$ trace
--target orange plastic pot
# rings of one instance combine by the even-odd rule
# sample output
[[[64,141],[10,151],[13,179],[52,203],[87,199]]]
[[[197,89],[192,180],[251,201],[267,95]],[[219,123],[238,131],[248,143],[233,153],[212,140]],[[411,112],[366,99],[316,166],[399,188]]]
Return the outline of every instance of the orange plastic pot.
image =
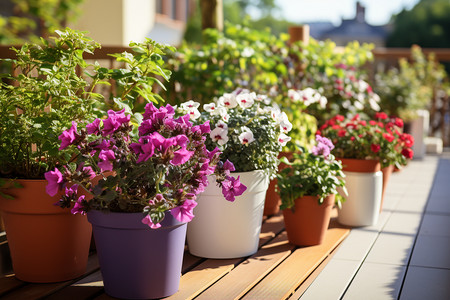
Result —
[[[17,278],[24,281],[41,283],[66,281],[83,275],[86,271],[92,228],[86,217],[81,215],[72,215],[69,209],[63,209],[55,204],[61,195],[51,197],[45,192],[46,180],[17,180],[24,188],[7,189],[6,193],[12,195],[14,199],[5,199],[0,197],[0,210],[3,218],[14,271]]]
[[[289,242],[292,244],[300,246],[308,246],[321,244],[323,241],[330,222],[331,211],[334,204],[335,195],[329,195],[324,200],[322,204],[318,204],[318,196],[304,196],[295,200],[294,212],[292,209],[287,209],[283,210],[285,226]]]
[[[342,161],[343,171],[353,172],[366,173],[368,173],[377,172],[381,170],[381,165],[379,161],[377,160],[355,159],[343,158],[337,158],[335,159]]]
[[[277,179],[275,178],[270,181],[270,183],[268,189],[266,193],[266,197],[263,215],[268,216],[277,214],[280,210],[279,208],[281,204],[281,199],[279,194],[276,190],[277,183]],[[290,160],[293,158],[293,152],[280,152],[277,158],[286,157]],[[279,171],[283,169],[287,166],[281,162],[278,167]]]
[[[380,211],[381,213],[382,209],[384,201],[385,193],[387,184],[390,178],[390,177],[394,170],[394,165],[390,165],[388,166],[381,169],[381,170],[383,174],[383,178],[382,193],[381,202]]]

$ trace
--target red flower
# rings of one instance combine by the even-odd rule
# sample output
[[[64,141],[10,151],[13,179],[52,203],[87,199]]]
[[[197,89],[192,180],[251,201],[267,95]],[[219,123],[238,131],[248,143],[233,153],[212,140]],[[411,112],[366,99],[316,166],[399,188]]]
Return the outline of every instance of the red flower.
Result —
[[[357,114],[350,120],[353,121],[360,120],[360,116],[361,115]]]
[[[373,120],[370,120],[369,123],[371,126],[374,126],[378,124],[378,122]]]
[[[340,137],[344,137],[346,134],[346,130],[341,130],[338,132],[338,136]]]
[[[401,153],[403,156],[409,159],[412,159],[414,154],[413,150],[412,150],[409,148],[404,148]]]
[[[335,116],[335,120],[336,120],[340,122],[344,121],[345,119],[346,118],[342,115],[337,115]]]
[[[399,118],[395,118],[395,121],[394,122],[396,126],[401,128],[405,125],[404,124],[403,120]]]
[[[379,119],[383,120],[388,118],[387,114],[383,112],[378,112],[375,114],[375,118],[377,119]]]
[[[372,152],[376,153],[380,151],[381,148],[380,145],[375,144],[371,144],[371,148]]]
[[[372,93],[373,91],[372,87],[369,85],[367,87],[367,91],[368,93]]]
[[[410,135],[406,133],[404,133],[401,137],[400,136],[401,140],[405,142],[405,146],[408,147],[412,147],[414,143],[414,139],[413,136]]]
[[[383,136],[388,142],[392,142],[395,138],[392,134],[384,133],[383,132]]]
[[[315,134],[316,135],[320,135],[321,137],[321,131],[319,130],[317,130]]]
[[[367,122],[364,120],[363,120],[359,122],[360,125],[365,126],[367,125]]]
[[[394,127],[394,123],[390,122],[389,121],[386,125],[386,129],[389,130],[390,130]]]
[[[333,125],[332,128],[334,130],[340,129],[343,128],[339,125]]]
[[[351,141],[354,141],[355,139],[354,135],[353,137],[352,135],[350,138]]]

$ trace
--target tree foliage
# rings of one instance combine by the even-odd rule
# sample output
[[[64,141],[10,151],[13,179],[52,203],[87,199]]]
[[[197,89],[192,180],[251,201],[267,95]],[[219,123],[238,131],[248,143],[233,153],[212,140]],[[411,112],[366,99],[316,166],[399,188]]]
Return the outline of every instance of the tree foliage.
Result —
[[[446,0],[422,0],[410,10],[404,10],[393,17],[393,31],[389,36],[386,43],[388,47],[409,47],[416,44],[422,47],[441,48],[450,47],[450,1]]]

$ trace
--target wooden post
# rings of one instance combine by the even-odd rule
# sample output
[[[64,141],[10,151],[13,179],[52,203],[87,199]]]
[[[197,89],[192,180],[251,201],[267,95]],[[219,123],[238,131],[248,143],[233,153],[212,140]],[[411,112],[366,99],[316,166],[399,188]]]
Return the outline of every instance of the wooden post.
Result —
[[[211,28],[215,28],[221,31],[223,30],[223,0],[200,0],[200,4],[202,19],[202,29]]]
[[[298,41],[302,41],[306,44],[310,43],[309,42],[310,33],[310,29],[308,25],[302,25],[300,26],[293,26],[289,27],[290,43],[294,43]]]

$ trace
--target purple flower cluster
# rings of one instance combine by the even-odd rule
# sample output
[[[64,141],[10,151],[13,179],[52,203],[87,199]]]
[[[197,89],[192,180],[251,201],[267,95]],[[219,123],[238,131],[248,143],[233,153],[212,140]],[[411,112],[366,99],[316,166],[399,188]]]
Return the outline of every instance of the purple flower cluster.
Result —
[[[164,212],[169,211],[179,222],[188,222],[194,217],[193,210],[197,204],[195,200],[198,194],[203,192],[208,183],[208,176],[214,174],[226,200],[233,201],[247,189],[244,185],[229,174],[235,168],[230,161],[223,163],[219,160],[221,153],[218,148],[208,152],[205,145],[206,137],[211,132],[209,122],[195,126],[189,121],[190,115],[175,117],[175,109],[170,105],[157,108],[151,103],[146,105],[143,120],[138,128],[138,137],[133,137],[130,116],[125,114],[125,110],[117,111],[108,110],[108,118],[103,120],[97,119],[78,132],[77,125],[74,121],[72,127],[60,134],[61,150],[72,145],[79,152],[76,171],[67,166],[63,166],[64,172],[57,169],[44,174],[48,182],[47,193],[53,196],[60,190],[66,189],[58,204],[63,207],[70,207],[73,202],[72,213],[84,213],[90,209],[121,211],[130,212],[143,211],[146,217],[141,221],[153,228],[157,228],[164,217]],[[83,187],[89,195],[77,195],[79,186]]]
[[[330,139],[323,137],[319,135],[316,135],[316,137],[317,145],[313,146],[312,150],[311,151],[314,155],[319,156],[317,155],[322,155],[326,158],[328,157],[332,149],[334,149],[334,146]]]

